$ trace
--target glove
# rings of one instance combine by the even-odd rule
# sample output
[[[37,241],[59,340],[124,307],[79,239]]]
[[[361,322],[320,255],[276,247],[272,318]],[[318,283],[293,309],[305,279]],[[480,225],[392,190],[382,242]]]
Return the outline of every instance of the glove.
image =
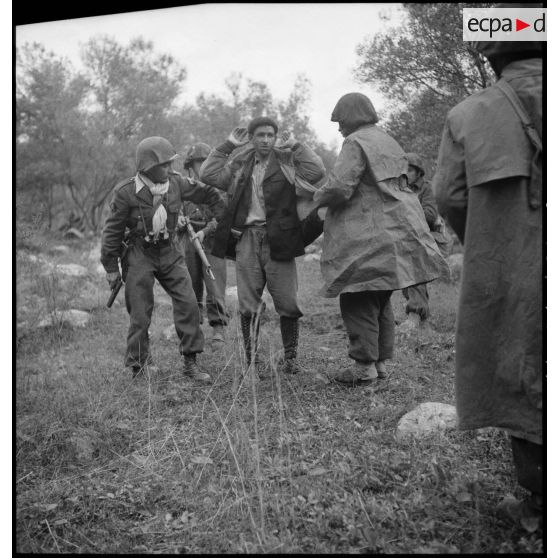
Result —
[[[278,147],[284,148],[293,149],[297,143],[294,137],[291,132],[285,130],[280,135],[278,143]]]
[[[109,286],[111,290],[115,287],[119,280],[121,280],[121,275],[119,271],[115,271],[117,272],[107,272],[106,277],[109,284]]]
[[[241,146],[249,142],[248,135],[248,130],[244,127],[235,127],[228,137],[227,140],[232,143],[237,147]]]

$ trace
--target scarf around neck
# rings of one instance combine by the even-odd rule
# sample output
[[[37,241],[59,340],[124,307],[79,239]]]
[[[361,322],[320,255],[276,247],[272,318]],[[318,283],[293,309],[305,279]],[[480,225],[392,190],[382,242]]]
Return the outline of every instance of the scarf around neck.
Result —
[[[167,213],[165,208],[161,202],[164,195],[168,193],[170,182],[168,179],[163,183],[155,183],[148,178],[145,174],[138,173],[136,176],[136,193],[140,191],[144,186],[147,186],[153,196],[153,207],[156,208],[152,220],[152,225],[153,233],[157,236],[162,232],[166,232],[166,225]]]

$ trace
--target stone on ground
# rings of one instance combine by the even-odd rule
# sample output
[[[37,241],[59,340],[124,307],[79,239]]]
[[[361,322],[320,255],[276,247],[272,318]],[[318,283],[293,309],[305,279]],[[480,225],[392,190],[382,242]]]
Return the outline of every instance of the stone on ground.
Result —
[[[402,438],[408,436],[424,436],[435,432],[439,432],[455,428],[457,423],[456,408],[452,405],[436,402],[427,402],[421,404],[413,410],[403,416],[400,420],[397,427],[397,437]]]
[[[40,328],[52,326],[57,326],[63,323],[72,327],[78,328],[85,327],[90,320],[91,316],[88,312],[75,309],[61,311],[57,310],[38,323],[38,327]]]

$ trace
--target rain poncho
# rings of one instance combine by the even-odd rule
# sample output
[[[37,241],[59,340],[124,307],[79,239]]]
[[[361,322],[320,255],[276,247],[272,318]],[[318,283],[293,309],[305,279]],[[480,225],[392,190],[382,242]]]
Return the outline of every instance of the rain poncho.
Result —
[[[531,165],[534,151],[513,108],[501,91],[493,86],[471,96],[449,111],[438,156],[437,172],[433,182],[439,208],[464,244],[464,259],[456,338],[456,401],[460,428],[471,429],[489,426],[506,428],[513,436],[542,444],[543,302],[542,207],[530,207],[528,194],[530,185]],[[515,91],[538,132],[542,133],[542,59],[514,61],[503,69],[502,76]],[[539,181],[538,189],[545,185]]]
[[[360,94],[349,94],[342,97],[334,111],[333,117],[346,118],[341,124],[369,121],[346,137],[332,173],[327,182],[314,196],[315,201],[328,207],[324,225],[324,236],[321,269],[325,284],[321,293],[327,297],[335,297],[342,293],[366,291],[396,290],[420,283],[429,282],[440,276],[446,264],[430,234],[418,196],[408,188],[406,179],[407,163],[404,151],[394,139],[373,123],[377,118],[373,110],[368,112]],[[353,103],[358,107],[354,117],[350,109]]]

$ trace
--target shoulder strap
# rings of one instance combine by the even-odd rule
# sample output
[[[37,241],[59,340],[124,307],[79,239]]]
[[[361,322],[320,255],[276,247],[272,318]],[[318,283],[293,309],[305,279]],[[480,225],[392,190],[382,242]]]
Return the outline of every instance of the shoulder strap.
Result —
[[[542,159],[543,146],[539,135],[516,93],[508,82],[501,78],[495,85],[506,97],[520,118],[523,128],[528,138],[534,147],[535,152],[531,161],[531,175],[528,190],[528,200],[531,208],[536,209],[541,208],[542,198]]]
[[[496,82],[495,86],[504,94],[518,115],[522,123],[524,129],[530,141],[537,150],[543,152],[543,147],[542,142],[538,133],[525,110],[522,103],[513,89],[506,80],[501,79]]]

